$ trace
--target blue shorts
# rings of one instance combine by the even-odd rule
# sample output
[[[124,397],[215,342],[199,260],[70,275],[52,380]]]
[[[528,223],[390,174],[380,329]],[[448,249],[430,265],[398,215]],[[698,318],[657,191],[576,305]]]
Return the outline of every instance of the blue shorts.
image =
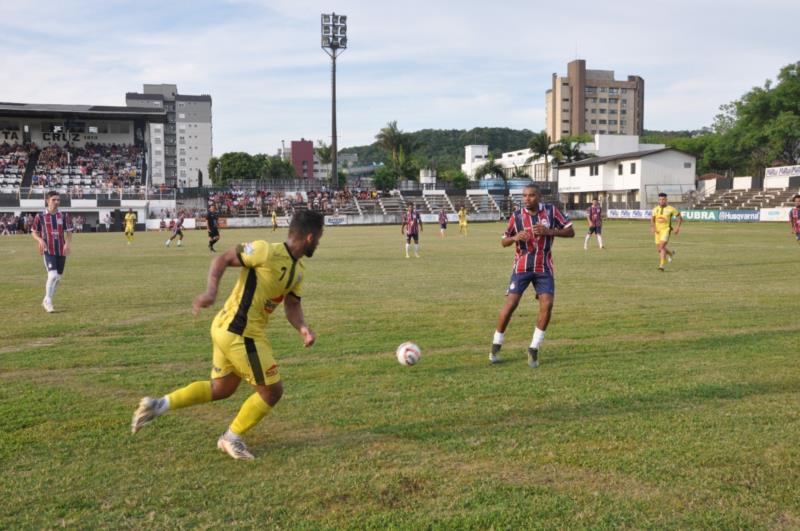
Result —
[[[597,235],[601,235],[602,231],[602,226],[596,226],[592,227],[589,227],[588,232],[588,234],[591,234],[596,233]]]
[[[521,273],[513,272],[509,284],[506,294],[512,293],[517,294],[522,294],[527,288],[529,284],[532,284],[537,295],[544,294],[549,294],[554,295],[555,288],[554,277],[548,273],[530,273],[532,272]]]
[[[45,266],[48,271],[56,271],[59,275],[63,274],[66,260],[66,256],[52,255],[44,252],[44,260]]]
[[[446,229],[447,227],[447,223],[440,223],[440,229]]]
[[[796,240],[799,241],[800,241],[800,232],[797,232],[796,235]]]
[[[413,239],[415,243],[419,243],[419,235],[420,234],[417,233],[413,234],[406,234],[406,243],[410,243],[412,239]]]

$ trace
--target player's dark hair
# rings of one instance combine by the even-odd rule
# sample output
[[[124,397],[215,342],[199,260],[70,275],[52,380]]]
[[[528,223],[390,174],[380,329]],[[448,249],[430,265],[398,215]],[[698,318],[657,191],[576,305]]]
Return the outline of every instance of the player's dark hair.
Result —
[[[792,200],[796,200],[799,196],[800,198],[800,194],[795,194],[792,199]]]
[[[667,194],[663,192],[662,192],[658,194],[658,197],[665,197],[666,199],[667,195]]]
[[[47,192],[46,196],[46,200],[49,200],[49,198],[54,196],[58,196],[60,195],[58,191],[52,190],[51,190]]]
[[[311,233],[318,234],[322,231],[324,224],[324,215],[318,212],[310,210],[302,210],[294,214],[289,225],[289,235],[303,237]]]
[[[539,186],[539,185],[532,183],[525,185],[524,189],[534,189],[538,192],[541,193],[541,189]]]

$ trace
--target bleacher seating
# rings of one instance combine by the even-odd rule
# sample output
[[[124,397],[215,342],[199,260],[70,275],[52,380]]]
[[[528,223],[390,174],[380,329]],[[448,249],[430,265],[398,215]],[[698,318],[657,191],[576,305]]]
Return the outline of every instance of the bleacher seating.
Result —
[[[72,187],[79,187],[88,191],[104,190],[115,188],[140,186],[144,183],[143,172],[144,157],[141,148],[130,145],[106,145],[89,143],[84,146],[71,146],[51,145],[44,148],[39,152],[35,170],[31,182],[31,186],[43,186],[67,191]]]
[[[497,204],[491,195],[468,195],[466,205],[468,213],[490,213],[500,215],[501,211]]]
[[[0,193],[12,193],[18,190],[23,180],[30,154],[28,148],[21,145],[4,143],[0,145]]]
[[[425,207],[429,213],[439,213],[443,207],[446,213],[454,213],[456,212],[449,198],[445,195],[425,195],[423,198]]]
[[[750,190],[723,190],[714,192],[699,199],[694,203],[693,208],[702,209],[745,210],[751,210],[764,208],[785,207],[793,206],[792,197],[798,192],[798,188],[782,188],[778,189]]]
[[[388,214],[403,214],[407,209],[406,201],[400,193],[395,194],[397,195],[392,195],[378,199],[382,206],[383,213]]]

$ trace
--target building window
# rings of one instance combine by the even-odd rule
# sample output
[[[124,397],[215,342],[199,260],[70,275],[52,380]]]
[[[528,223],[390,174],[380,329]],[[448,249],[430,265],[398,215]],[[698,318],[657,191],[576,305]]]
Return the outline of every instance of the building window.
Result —
[[[562,120],[562,123],[569,124],[570,122],[570,120]]]
[[[623,175],[623,164],[618,164],[618,175]]]
[[[599,103],[604,104],[602,103],[607,103],[608,101],[608,99],[606,98],[600,98],[599,101]]]
[[[600,93],[605,93],[606,91],[606,87],[600,87],[599,90]]]
[[[569,134],[569,130],[562,130],[562,135],[567,135]]]
[[[568,102],[570,101],[569,98],[562,98],[562,102]]]
[[[592,124],[596,124],[597,122],[597,120],[595,119],[591,119],[590,122]]]
[[[621,109],[620,112],[620,114],[624,115],[628,113],[627,112],[626,109]]]
[[[595,176],[599,175],[599,165],[590,165],[590,176]]]
[[[626,94],[627,93],[627,89],[625,88],[621,88],[621,92],[622,94]]]
[[[596,114],[597,113],[597,109],[593,108],[592,107],[591,112],[592,114]]]
[[[608,101],[609,104],[617,104],[619,101],[619,99],[617,98],[609,98]]]
[[[152,140],[154,140],[154,144],[161,144],[162,142],[161,138],[160,137],[156,137]]]
[[[607,124],[607,120],[604,119],[600,119],[599,122],[602,126],[602,124]]]
[[[615,109],[609,109],[609,114],[615,115],[617,114],[617,110]]]
[[[607,130],[599,130],[599,134],[607,134]]]
[[[616,94],[619,92],[619,88],[613,87],[612,87],[608,89],[608,93],[611,94]]]
[[[690,162],[684,162],[684,163],[683,167],[688,169],[692,167],[692,163]]]
[[[602,108],[600,109],[599,110],[600,114],[606,114],[607,110],[607,109]]]
[[[186,117],[185,113],[179,113],[178,116],[179,119],[185,119]]]
[[[627,121],[625,120],[620,120],[620,125],[623,126],[627,125]]]
[[[622,105],[626,105],[627,103],[627,99],[623,99],[625,98],[621,99],[621,103]]]
[[[597,88],[592,86],[586,86],[584,89],[585,94],[594,94],[597,92]]]
[[[617,125],[617,120],[610,120],[608,121],[609,125]]]
[[[573,177],[576,175],[576,169],[573,167],[574,168],[570,168],[570,176]]]
[[[636,173],[636,163],[631,163],[630,166],[630,173],[631,175],[635,175]]]

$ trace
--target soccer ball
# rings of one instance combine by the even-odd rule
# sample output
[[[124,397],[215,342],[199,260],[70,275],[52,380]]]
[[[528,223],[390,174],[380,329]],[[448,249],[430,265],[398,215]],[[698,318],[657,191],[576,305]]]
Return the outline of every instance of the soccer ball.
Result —
[[[420,348],[414,342],[404,342],[396,349],[396,355],[398,362],[402,365],[410,366],[415,364],[419,361],[421,354]]]

